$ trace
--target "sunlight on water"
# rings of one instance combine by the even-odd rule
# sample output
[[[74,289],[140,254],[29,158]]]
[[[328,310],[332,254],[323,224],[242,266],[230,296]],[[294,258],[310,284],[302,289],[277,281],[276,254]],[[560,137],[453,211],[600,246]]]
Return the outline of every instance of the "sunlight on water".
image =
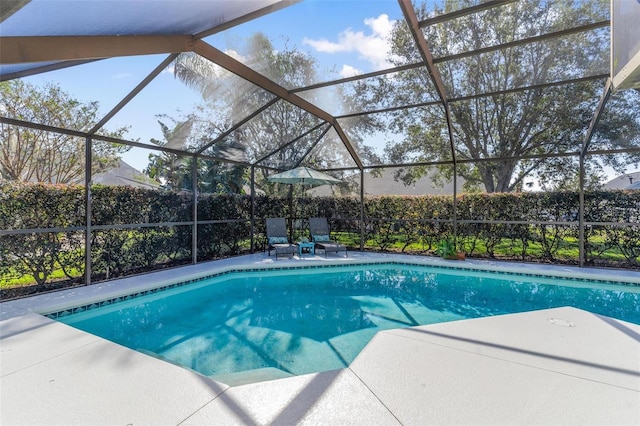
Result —
[[[353,360],[375,334],[381,330],[565,306],[570,306],[640,324],[640,287],[601,285],[587,282],[450,270],[416,266],[386,264],[310,269],[258,271],[227,275],[64,317],[60,321],[123,345],[214,377],[233,382],[228,374],[251,370],[270,378],[324,371],[345,367]]]

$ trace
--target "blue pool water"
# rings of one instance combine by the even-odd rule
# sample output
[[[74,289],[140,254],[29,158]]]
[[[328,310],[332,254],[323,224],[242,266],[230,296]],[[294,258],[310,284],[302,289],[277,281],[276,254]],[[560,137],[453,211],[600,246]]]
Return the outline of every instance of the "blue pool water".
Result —
[[[347,366],[378,331],[382,330],[564,306],[570,306],[640,324],[640,287],[547,278],[395,264],[383,264],[306,269],[281,269],[236,273],[209,278],[194,283],[59,317],[59,321],[131,348],[195,370],[205,375],[233,384],[234,372],[267,372],[267,378],[331,370]]]

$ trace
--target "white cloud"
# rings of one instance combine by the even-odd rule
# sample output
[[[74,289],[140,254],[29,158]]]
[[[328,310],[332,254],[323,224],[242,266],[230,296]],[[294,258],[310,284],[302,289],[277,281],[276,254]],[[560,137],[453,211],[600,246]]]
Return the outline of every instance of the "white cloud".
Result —
[[[339,75],[343,78],[351,77],[354,76],[362,74],[362,71],[356,68],[349,65],[344,64],[342,68],[339,73]]]
[[[229,49],[224,52],[227,54],[227,55],[241,62],[245,62],[246,60],[246,58],[240,54],[240,53],[235,50],[231,49]]]
[[[393,27],[394,21],[389,19],[389,15],[382,14],[376,18],[368,18],[364,20],[364,24],[371,29],[371,34],[366,34],[362,31],[353,31],[353,29],[349,28],[339,34],[337,42],[333,42],[326,39],[313,40],[305,37],[303,43],[311,46],[318,51],[327,53],[346,52],[357,52],[359,57],[371,63],[375,69],[379,69],[388,68],[392,64],[388,61],[387,54],[389,48],[388,39]],[[342,70],[345,71],[344,65]]]

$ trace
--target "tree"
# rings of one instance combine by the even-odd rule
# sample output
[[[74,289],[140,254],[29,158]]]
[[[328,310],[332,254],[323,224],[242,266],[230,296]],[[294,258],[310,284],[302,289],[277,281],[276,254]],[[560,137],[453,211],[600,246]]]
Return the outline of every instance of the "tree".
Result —
[[[149,154],[149,162],[147,168],[143,171],[150,177],[168,188],[176,190],[187,189],[191,189],[191,169],[189,157],[166,152],[162,152],[159,154]],[[193,122],[189,117],[183,121],[179,122],[172,120],[175,127],[171,128],[162,121],[158,121],[164,137],[164,141],[153,139],[150,142],[156,145],[178,149],[183,149],[187,148],[187,140],[191,132]]]
[[[3,123],[0,127],[0,178],[8,180],[66,184],[83,182],[85,167],[85,140],[79,137],[10,125]],[[57,127],[88,132],[98,121],[98,102],[84,104],[64,92],[59,86],[51,84],[40,87],[18,80],[0,83],[0,112],[7,117]],[[120,145],[94,141],[92,152],[92,166],[95,174],[111,166],[128,147]],[[121,128],[113,132],[104,132],[105,136],[120,138],[126,133],[127,128]]]
[[[437,67],[444,80],[447,96],[455,99],[449,103],[454,127],[456,158],[479,160],[495,158],[500,160],[458,164],[458,174],[464,178],[467,186],[482,185],[488,193],[521,189],[525,178],[534,178],[550,187],[562,187],[565,180],[575,177],[578,169],[576,157],[544,158],[553,154],[579,151],[603,88],[602,80],[558,85],[513,92],[496,93],[509,89],[559,81],[606,72],[608,64],[608,27],[438,63]],[[502,44],[608,18],[608,2],[597,0],[573,2],[540,2],[536,0],[523,0],[427,27],[423,31],[435,59],[489,46]],[[428,162],[452,159],[443,107],[428,106],[415,109],[411,118],[404,112],[394,114],[389,127],[405,136],[401,141],[388,144],[387,152],[393,162],[421,161]],[[592,148],[617,147],[631,144],[637,146],[640,126],[637,112],[638,95],[631,94],[613,99],[601,121],[601,125],[592,142]],[[435,93],[424,88],[432,85],[425,69],[414,69],[396,78],[378,82],[372,89],[399,102],[427,97],[437,99]],[[395,26],[391,54],[404,59],[396,65],[418,62],[419,56],[405,23]],[[445,8],[436,10],[436,15],[472,6],[476,2],[462,0],[447,2]],[[404,179],[411,181],[427,173],[428,167],[410,169]],[[419,20],[427,18],[427,6],[424,2],[417,12]],[[636,136],[630,140],[619,137],[622,131]],[[446,166],[439,169],[449,177],[453,168]],[[481,97],[463,98],[479,94],[492,94]]]
[[[144,172],[167,188],[175,190],[189,190],[193,189],[192,171],[194,156],[163,152],[159,154],[149,154],[149,163]],[[198,158],[197,163],[197,172],[198,191],[208,193],[242,193],[244,181],[244,167],[235,166],[207,158]],[[166,116],[160,116],[161,119],[168,120],[173,123],[173,129],[162,121],[158,121],[164,137],[164,141],[152,139],[151,142],[157,145],[186,150],[193,149],[201,144],[192,138],[198,133],[193,131],[197,123],[197,117],[190,115],[178,121]],[[221,145],[210,149],[210,154],[218,156],[224,156]]]
[[[294,105],[283,100],[279,100],[204,152],[213,155],[234,151],[243,153],[243,160],[254,163],[263,158],[259,165],[282,169],[292,168],[302,161],[308,166],[321,168],[334,162],[345,162],[346,151],[334,131],[323,134],[325,127],[313,128],[323,123],[320,119]],[[266,105],[274,99],[274,95],[222,69],[204,58],[192,53],[179,55],[175,64],[175,74],[177,78],[200,91],[205,102],[200,119],[193,131],[201,136],[197,138],[203,145],[209,143],[240,121]],[[270,40],[262,34],[257,33],[249,38],[246,48],[238,49],[234,54],[251,67],[288,90],[307,86],[317,82],[315,59],[307,54],[289,46],[276,51]],[[274,186],[265,179],[269,172],[258,168],[257,183],[268,192],[275,190]],[[371,127],[366,124],[358,124],[350,135],[352,144],[358,144],[360,134]],[[311,92],[300,95],[314,103],[318,103],[319,93]],[[347,102],[356,102],[356,98],[344,96],[336,97]],[[363,150],[364,155],[375,156],[372,152]],[[317,141],[323,136],[322,142]],[[306,132],[310,133],[300,138]]]

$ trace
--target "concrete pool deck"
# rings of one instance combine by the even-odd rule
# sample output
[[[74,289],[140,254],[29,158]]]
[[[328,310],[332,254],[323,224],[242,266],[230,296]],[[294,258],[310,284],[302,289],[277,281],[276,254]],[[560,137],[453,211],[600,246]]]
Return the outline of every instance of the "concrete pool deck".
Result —
[[[448,424],[639,424],[640,414],[640,326],[567,307],[379,332],[347,369],[230,387],[188,370],[80,331],[39,315],[70,307],[230,269],[332,263],[399,261],[535,273],[565,274],[640,283],[640,273],[634,272],[467,260],[460,262],[421,257],[350,252],[347,259],[334,255],[275,260],[264,253],[174,269],[7,302],[0,304],[0,425],[77,425],[324,424],[403,425]]]

